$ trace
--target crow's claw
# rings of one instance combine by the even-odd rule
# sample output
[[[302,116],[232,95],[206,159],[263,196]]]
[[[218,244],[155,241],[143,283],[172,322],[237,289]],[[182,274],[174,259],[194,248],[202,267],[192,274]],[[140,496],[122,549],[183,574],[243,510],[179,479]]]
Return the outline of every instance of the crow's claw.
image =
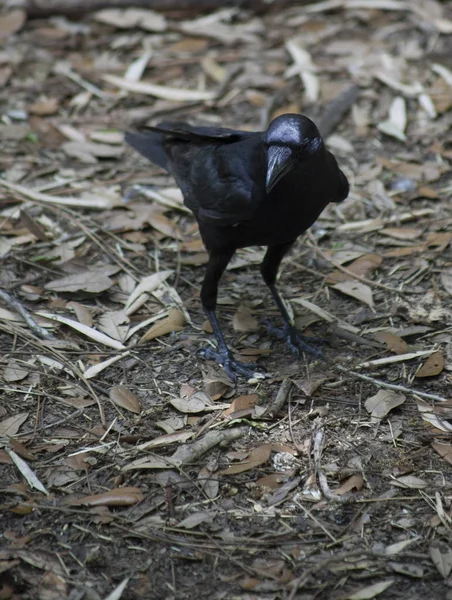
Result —
[[[231,353],[228,349],[224,350],[216,350],[210,347],[202,348],[197,352],[200,356],[208,360],[213,360],[222,366],[223,369],[232,382],[237,383],[237,374],[248,379],[254,377],[255,373],[256,364],[252,363],[245,364],[235,360]]]
[[[301,352],[306,352],[318,358],[324,359],[323,353],[318,349],[310,344],[317,343],[326,343],[322,338],[303,336],[296,328],[291,325],[286,325],[282,328],[275,327],[267,320],[263,322],[266,325],[268,333],[286,341],[286,344],[292,353],[299,357]]]

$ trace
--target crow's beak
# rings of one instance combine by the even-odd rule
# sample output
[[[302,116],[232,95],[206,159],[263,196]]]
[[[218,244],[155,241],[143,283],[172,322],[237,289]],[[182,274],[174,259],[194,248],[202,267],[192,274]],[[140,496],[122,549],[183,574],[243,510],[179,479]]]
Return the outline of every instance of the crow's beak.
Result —
[[[291,170],[295,165],[295,161],[293,157],[292,151],[288,148],[277,146],[269,146],[268,151],[267,173],[266,180],[266,191],[268,195],[281,178]]]

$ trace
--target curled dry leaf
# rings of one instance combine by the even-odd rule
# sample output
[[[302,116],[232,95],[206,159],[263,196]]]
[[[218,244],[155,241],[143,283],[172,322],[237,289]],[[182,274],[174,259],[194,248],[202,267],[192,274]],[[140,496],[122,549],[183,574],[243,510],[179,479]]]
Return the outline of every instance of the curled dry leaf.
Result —
[[[390,485],[403,488],[412,489],[423,489],[427,487],[428,483],[424,480],[413,475],[405,475],[400,477],[396,478],[390,482]]]
[[[419,378],[430,377],[435,376],[439,374],[443,371],[445,362],[443,355],[441,351],[437,351],[430,356],[416,373],[415,377]]]
[[[134,82],[112,75],[104,75],[103,79],[108,82],[117,87],[124,90],[138,93],[145,94],[166,100],[170,100],[184,102],[188,102],[208,100],[213,100],[215,97],[215,92],[200,90],[173,88],[150,83],[151,82]]]
[[[405,402],[406,398],[403,394],[399,394],[391,390],[381,390],[375,395],[368,398],[365,402],[365,407],[368,412],[371,413],[371,421],[375,423],[380,421],[384,417],[393,409],[398,406],[399,406]]]
[[[435,410],[435,406],[432,406],[426,402],[418,398],[417,403],[418,410],[421,414],[423,420],[441,431],[446,432],[452,432],[452,425],[446,420],[439,417]]]
[[[124,309],[127,315],[131,315],[143,305],[149,298],[148,294],[152,293],[156,288],[170,276],[174,272],[171,270],[167,270],[158,272],[144,278],[136,287],[130,295],[127,301]]]
[[[97,506],[127,506],[135,504],[142,501],[144,497],[139,488],[135,487],[126,487],[122,488],[117,488],[104,493],[86,496],[82,498],[70,501],[68,504],[72,505]]]
[[[135,394],[126,387],[121,385],[110,388],[109,396],[113,403],[138,415],[141,411],[141,409],[139,401]]]
[[[248,332],[257,331],[259,328],[259,324],[256,318],[252,316],[251,310],[246,307],[240,306],[234,316],[232,322],[234,330],[238,332]]]
[[[182,330],[185,322],[185,318],[183,312],[173,307],[167,317],[157,322],[144,334],[140,340],[141,343],[154,339],[172,332],[176,332]]]

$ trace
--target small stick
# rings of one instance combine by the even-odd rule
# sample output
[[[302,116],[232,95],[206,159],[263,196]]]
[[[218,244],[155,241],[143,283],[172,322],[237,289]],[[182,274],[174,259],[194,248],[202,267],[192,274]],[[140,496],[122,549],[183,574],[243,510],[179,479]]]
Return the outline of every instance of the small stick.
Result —
[[[53,335],[37,324],[37,323],[25,307],[15,298],[6,292],[0,289],[0,300],[1,300],[21,316],[35,335],[42,339],[49,340],[55,339]]]
[[[448,398],[443,397],[400,385],[396,384],[392,384],[376,379],[372,377],[355,372],[348,369],[340,365],[336,365],[336,368],[341,371],[359,379],[370,382],[379,387],[385,388],[408,393],[435,401],[444,402],[448,401]]]

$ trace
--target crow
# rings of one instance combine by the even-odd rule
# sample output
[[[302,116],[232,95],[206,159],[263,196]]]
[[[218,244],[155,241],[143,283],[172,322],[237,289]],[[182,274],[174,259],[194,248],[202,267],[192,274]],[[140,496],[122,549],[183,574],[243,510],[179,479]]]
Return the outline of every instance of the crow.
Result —
[[[349,194],[349,184],[332,153],[327,150],[317,127],[308,117],[298,114],[283,114],[272,120],[265,132],[252,132],[216,127],[192,126],[184,123],[164,121],[155,126],[125,133],[125,141],[147,159],[173,175],[182,192],[185,204],[193,213],[199,225],[200,234],[209,256],[200,296],[203,308],[211,324],[217,343],[217,349],[207,348],[200,351],[205,358],[217,361],[234,382],[238,375],[250,377],[254,366],[246,365],[235,360],[225,341],[216,313],[217,295],[220,278],[237,249],[256,245],[268,247],[259,270],[282,316],[285,327],[268,329],[286,339],[289,348],[298,356],[301,350],[319,357],[323,354],[295,329],[275,285],[279,265],[297,238],[311,226],[330,202],[342,202]]]

